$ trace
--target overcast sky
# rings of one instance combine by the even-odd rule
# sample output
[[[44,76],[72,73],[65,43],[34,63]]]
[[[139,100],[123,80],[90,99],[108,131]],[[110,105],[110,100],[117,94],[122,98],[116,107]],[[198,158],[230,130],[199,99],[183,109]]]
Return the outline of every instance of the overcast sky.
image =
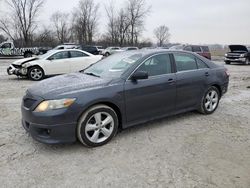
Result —
[[[150,38],[154,39],[153,31],[157,26],[165,24],[169,27],[171,35],[171,42],[175,42],[199,44],[211,44],[215,43],[226,44],[238,43],[239,44],[250,44],[250,0],[175,0],[146,0],[148,6],[152,6],[151,12],[149,16],[145,18],[145,30],[143,34],[143,38]],[[78,0],[47,0],[42,13],[42,23],[47,23],[51,14],[56,11],[59,10],[67,12],[71,12],[78,4]],[[95,0],[95,2],[100,3],[100,14],[99,27],[101,31],[104,31],[106,22],[106,16],[104,8],[104,4],[109,2],[109,0]],[[118,7],[123,5],[125,0],[114,0],[117,6]]]

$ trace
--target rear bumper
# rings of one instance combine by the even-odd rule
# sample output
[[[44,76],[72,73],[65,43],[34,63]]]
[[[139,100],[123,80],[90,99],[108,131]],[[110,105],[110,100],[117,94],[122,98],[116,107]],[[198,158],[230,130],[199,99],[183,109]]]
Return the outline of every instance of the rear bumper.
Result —
[[[222,97],[226,92],[227,94],[229,83],[229,82],[226,83],[221,86]]]

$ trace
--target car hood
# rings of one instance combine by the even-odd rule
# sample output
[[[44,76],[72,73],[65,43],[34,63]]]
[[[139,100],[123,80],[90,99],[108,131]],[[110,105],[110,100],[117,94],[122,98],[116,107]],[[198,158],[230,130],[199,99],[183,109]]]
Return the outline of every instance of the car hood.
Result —
[[[73,93],[80,90],[86,90],[92,88],[98,88],[107,86],[110,82],[111,80],[99,78],[81,73],[73,73],[69,74],[63,75],[47,79],[36,84],[27,90],[27,91],[33,95],[39,96],[46,99],[50,98],[50,96],[56,97],[69,93]]]
[[[230,48],[231,52],[239,51],[243,51],[248,52],[248,50],[246,46],[242,45],[229,45],[229,50]]]
[[[12,64],[17,65],[22,65],[29,62],[36,60],[38,60],[38,58],[36,57],[29,57],[31,58],[26,58],[18,60],[12,63]]]

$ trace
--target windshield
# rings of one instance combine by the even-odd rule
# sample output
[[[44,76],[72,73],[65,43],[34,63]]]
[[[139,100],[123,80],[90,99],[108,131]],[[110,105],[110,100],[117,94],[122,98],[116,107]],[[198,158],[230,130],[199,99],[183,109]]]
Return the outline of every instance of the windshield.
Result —
[[[176,50],[183,50],[183,47],[185,46],[181,45],[177,45],[172,47],[169,49]]]
[[[48,52],[42,55],[39,55],[38,58],[41,59],[45,59],[52,55],[55,51],[56,50],[49,50]]]
[[[105,77],[118,78],[129,68],[137,61],[141,58],[142,58],[143,54],[141,53],[131,53],[125,52],[127,53],[123,53],[115,54],[104,59],[91,66],[85,70],[84,71],[85,74],[89,74],[94,75],[100,77]]]

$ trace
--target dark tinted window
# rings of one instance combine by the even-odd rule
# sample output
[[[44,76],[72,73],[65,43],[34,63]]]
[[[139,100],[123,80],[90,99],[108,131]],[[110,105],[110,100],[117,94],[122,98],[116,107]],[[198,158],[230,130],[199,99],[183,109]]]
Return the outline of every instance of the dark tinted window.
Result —
[[[155,76],[160,75],[167,74],[171,73],[171,63],[170,58],[168,54],[160,54],[162,55],[157,55],[149,59],[140,66],[137,70],[138,71],[147,71],[150,77],[151,76]]]
[[[1,48],[11,48],[11,43],[6,43],[4,44],[3,44]]]
[[[70,51],[71,57],[71,58],[75,58],[80,57],[89,56],[87,54],[77,51]]]
[[[196,61],[194,56],[187,54],[183,54],[179,53],[181,54],[174,54],[174,56],[176,64],[177,70],[178,72],[182,71],[193,70],[197,69],[197,66]]]
[[[201,47],[203,52],[209,52],[209,47],[207,46],[203,46]]]
[[[191,46],[187,46],[183,49],[187,51],[192,51],[192,47]]]
[[[193,47],[193,52],[201,52],[201,50],[200,46],[193,46],[192,49]]]
[[[137,48],[128,48],[128,50],[137,50]]]
[[[49,59],[54,60],[64,59],[68,58],[68,52],[66,51],[62,52],[59,52],[51,56]]]
[[[201,60],[197,58],[196,60],[197,62],[198,68],[201,69],[208,68],[208,66]]]

